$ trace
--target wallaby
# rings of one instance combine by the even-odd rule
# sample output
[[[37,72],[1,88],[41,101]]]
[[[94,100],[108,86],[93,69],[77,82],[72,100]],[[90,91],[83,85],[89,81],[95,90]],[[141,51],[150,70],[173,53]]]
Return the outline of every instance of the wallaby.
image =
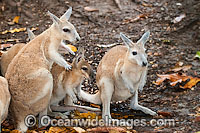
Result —
[[[79,34],[77,32],[74,26],[68,21],[72,11],[71,6],[66,12],[60,19],[51,13],[49,11],[48,13],[53,21],[53,23],[50,28],[45,31],[41,34],[36,37],[22,48],[19,52],[14,58],[9,65],[5,77],[7,78],[10,91],[12,97],[10,107],[15,123],[16,128],[22,132],[26,132],[28,128],[24,122],[25,117],[30,114],[37,115],[38,113],[40,117],[47,114],[47,110],[49,107],[50,100],[53,88],[53,77],[50,71],[54,62],[66,69],[71,69],[71,67],[58,52],[59,45],[62,45],[61,40],[67,40],[73,43],[80,40]]]
[[[103,104],[102,117],[111,119],[110,110],[110,101],[121,101],[126,100],[132,96],[132,99],[130,105],[131,109],[140,110],[147,114],[156,115],[156,112],[149,109],[138,104],[138,89],[142,91],[144,84],[145,86],[147,71],[147,66],[148,64],[144,46],[148,39],[150,34],[149,30],[143,35],[141,39],[134,43],[123,34],[121,32],[120,35],[126,46],[117,46],[111,49],[105,54],[100,63],[97,69],[96,81],[99,88],[100,89],[98,93],[94,95],[87,94],[87,93],[81,90],[80,94],[83,100],[98,104]]]
[[[8,112],[8,110],[10,102],[11,97],[10,94],[8,87],[8,83],[6,79],[0,76],[0,121],[1,123],[6,119]],[[1,124],[0,125],[0,133],[1,131]]]
[[[71,105],[87,109],[93,111],[99,111],[99,109],[92,108],[84,106],[75,105],[72,103],[77,103],[78,100],[76,94],[80,99],[80,93],[82,82],[85,80],[83,79],[88,79],[93,78],[94,73],[92,68],[89,64],[85,59],[84,57],[84,53],[83,49],[80,49],[78,53],[77,52],[78,56],[73,59],[72,65],[72,69],[69,71],[67,71],[62,67],[54,63],[52,67],[52,71],[53,79],[54,80],[52,96],[50,102],[51,105],[55,105],[57,106],[61,100],[65,99],[64,101],[65,105]],[[80,62],[79,60],[80,58]]]
[[[16,44],[10,48],[7,52],[3,53],[1,57],[1,65],[0,63],[1,69],[1,73],[4,77],[7,70],[8,66],[11,62],[12,60],[17,54],[26,44],[24,43],[18,43]],[[60,54],[61,52],[61,51],[65,53],[69,53],[68,52],[74,55],[75,53],[66,45],[65,49],[64,47],[62,46],[66,44],[62,44],[61,47],[60,45],[58,50]],[[28,39],[29,40],[33,40],[35,37],[34,33],[28,28],[27,27]],[[60,43],[64,43],[63,41]]]

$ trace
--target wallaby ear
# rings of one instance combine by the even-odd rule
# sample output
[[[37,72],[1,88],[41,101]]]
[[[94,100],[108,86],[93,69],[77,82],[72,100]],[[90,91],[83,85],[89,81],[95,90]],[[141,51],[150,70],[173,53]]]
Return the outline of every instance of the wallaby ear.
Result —
[[[137,41],[137,44],[142,44],[144,46],[145,43],[147,42],[150,35],[150,31],[146,31],[148,32],[145,32],[141,38]]]
[[[65,20],[67,20],[68,21],[72,13],[72,7],[68,7],[70,8],[60,17],[60,19]]]
[[[84,56],[85,52],[85,51],[83,47],[82,46],[79,50],[78,54],[80,55],[82,61],[83,59],[84,61],[85,55]]]
[[[53,22],[53,23],[58,24],[60,23],[60,19],[56,16],[48,11],[48,15],[49,15]]]
[[[28,28],[27,27],[28,38],[29,40],[33,40],[35,37],[34,33]]]
[[[122,33],[120,33],[120,36],[123,41],[128,48],[130,48],[133,43],[127,36]]]

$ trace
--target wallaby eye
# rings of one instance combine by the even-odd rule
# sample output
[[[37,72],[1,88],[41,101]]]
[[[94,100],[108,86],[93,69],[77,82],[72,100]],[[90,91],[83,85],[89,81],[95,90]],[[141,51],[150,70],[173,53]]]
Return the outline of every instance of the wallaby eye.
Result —
[[[133,55],[137,55],[137,52],[135,51],[132,52]]]
[[[65,32],[69,32],[71,31],[67,28],[64,28],[63,31]]]
[[[85,71],[89,70],[88,69],[87,67],[82,67],[81,69]]]

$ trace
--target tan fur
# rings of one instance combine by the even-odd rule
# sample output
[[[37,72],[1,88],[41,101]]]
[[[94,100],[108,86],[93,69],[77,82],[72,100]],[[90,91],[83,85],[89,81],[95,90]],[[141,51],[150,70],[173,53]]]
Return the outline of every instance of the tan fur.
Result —
[[[147,68],[147,61],[144,46],[149,36],[149,32],[148,32],[143,35],[143,37],[136,43],[134,43],[122,34],[120,34],[122,38],[127,46],[117,46],[111,49],[105,54],[100,63],[97,69],[97,74],[96,76],[97,84],[99,88],[99,93],[95,94],[96,98],[93,96],[85,95],[85,93],[81,93],[81,96],[85,99],[87,99],[94,103],[99,103],[99,101],[101,101],[103,105],[102,118],[107,118],[105,117],[111,118],[110,111],[110,102],[113,101],[122,101],[126,100],[131,97],[132,97],[131,106],[131,108],[138,110],[142,110],[144,112],[148,114],[155,115],[156,113],[147,108],[142,106],[138,104],[138,89],[142,90],[146,80]],[[135,54],[134,56],[133,52],[137,52],[136,56]],[[96,100],[96,99],[100,99],[101,100]]]
[[[72,30],[72,29],[76,32],[72,24],[65,20],[64,18],[60,20],[54,16],[50,14],[55,23],[48,29],[24,46],[11,62],[8,67],[6,74],[6,78],[7,78],[10,90],[12,97],[10,107],[14,120],[18,129],[24,132],[28,129],[23,127],[25,127],[24,120],[27,115],[31,114],[36,115],[40,113],[45,115],[48,107],[52,92],[53,86],[53,78],[51,72],[50,72],[53,62],[55,62],[64,67],[67,68],[68,66],[67,62],[58,54],[58,48],[62,40],[67,40],[75,42],[79,36],[63,33],[62,29],[65,25]]]
[[[6,118],[8,113],[8,109],[10,102],[10,97],[11,99],[10,93],[8,89],[8,84],[6,79],[2,77],[0,77],[0,122],[3,122]]]
[[[18,43],[20,44],[16,44],[10,48],[7,52],[2,54],[1,59],[1,73],[4,77],[6,72],[7,71],[8,65],[9,65],[11,61],[15,56],[23,47],[24,46],[26,45],[23,43]]]
[[[93,71],[91,67],[85,59],[81,59],[77,65],[74,61],[72,64],[72,70],[68,71],[67,71],[62,67],[61,67],[56,64],[54,64],[51,71],[53,76],[54,82],[54,87],[51,100],[51,105],[58,105],[59,102],[66,96],[66,97],[70,97],[69,99],[67,98],[65,100],[65,104],[68,105],[73,105],[73,101],[75,103],[77,102],[77,98],[76,95],[79,95],[82,83],[86,77],[86,79],[89,79],[93,75]],[[81,68],[85,67],[89,70],[85,71]]]

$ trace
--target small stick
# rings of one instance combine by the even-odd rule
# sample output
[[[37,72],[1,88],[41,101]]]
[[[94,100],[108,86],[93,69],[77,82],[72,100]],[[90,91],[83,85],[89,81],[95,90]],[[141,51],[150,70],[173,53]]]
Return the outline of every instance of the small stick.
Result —
[[[92,110],[80,107],[71,105],[60,106],[56,106],[52,105],[51,108],[53,112],[61,112],[72,111],[77,110],[81,112],[86,113],[90,112],[95,113],[98,115],[101,114],[101,111],[96,110]]]
[[[120,1],[118,0],[114,0],[115,3],[120,10],[122,10],[122,8],[120,4]]]

